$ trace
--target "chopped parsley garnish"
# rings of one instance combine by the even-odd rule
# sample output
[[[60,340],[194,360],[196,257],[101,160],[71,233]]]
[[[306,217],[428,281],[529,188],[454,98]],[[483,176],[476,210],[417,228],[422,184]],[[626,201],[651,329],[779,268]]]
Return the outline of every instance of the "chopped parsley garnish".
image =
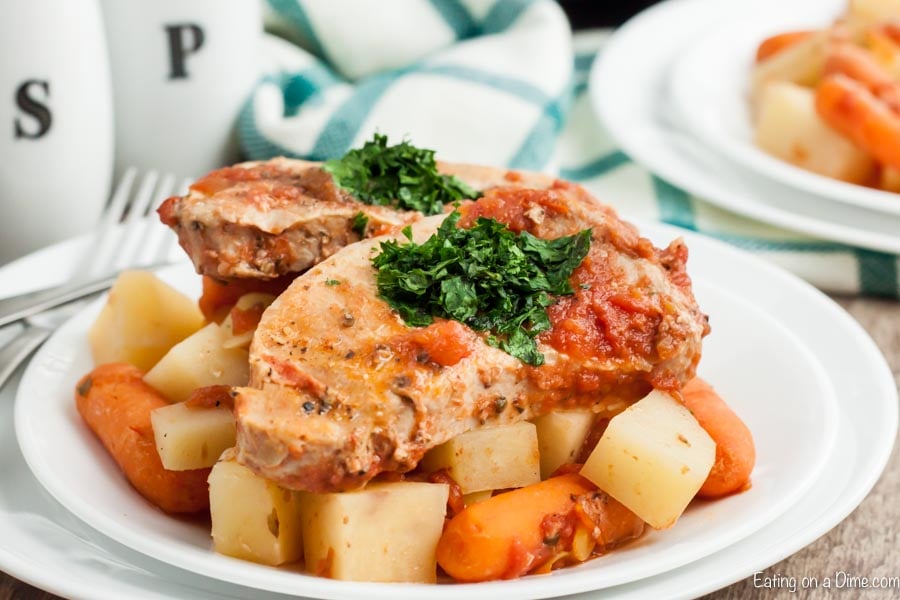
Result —
[[[327,279],[324,283],[328,286],[333,286],[340,285],[341,281],[336,279]]]
[[[479,193],[454,176],[443,175],[438,173],[433,150],[418,148],[405,141],[393,146],[387,146],[387,135],[375,134],[372,140],[365,143],[362,148],[351,150],[341,158],[326,161],[322,168],[332,175],[337,185],[353,194],[358,200],[371,205],[391,206],[406,210],[414,210],[430,215],[442,213],[445,204],[480,197]]]
[[[444,221],[436,233],[422,244],[412,243],[410,229],[403,230],[410,243],[401,244],[394,240],[381,242],[381,252],[373,258],[379,295],[391,305],[409,326],[427,326],[437,317],[456,320],[476,330],[490,332],[486,341],[529,365],[540,366],[545,358],[538,350],[535,338],[551,326],[546,310],[554,301],[553,296],[573,294],[568,278],[586,255],[590,247],[591,231],[585,230],[573,235],[550,240],[540,239],[526,232],[516,234],[494,219],[479,218],[471,229],[457,228],[461,214],[455,210]]]
[[[362,212],[357,212],[354,216],[351,223],[351,229],[361,237],[365,237],[365,233],[366,229],[369,219],[367,215]]]

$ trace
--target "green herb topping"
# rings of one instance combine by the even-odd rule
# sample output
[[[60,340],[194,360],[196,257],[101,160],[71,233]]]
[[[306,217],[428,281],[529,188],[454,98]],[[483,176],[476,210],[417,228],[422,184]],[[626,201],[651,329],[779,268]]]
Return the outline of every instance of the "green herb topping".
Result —
[[[454,210],[435,234],[421,245],[412,242],[409,228],[403,230],[410,243],[401,244],[393,240],[381,242],[381,252],[373,258],[379,295],[391,305],[409,326],[427,326],[435,316],[456,320],[476,330],[491,332],[486,341],[530,365],[538,366],[544,363],[544,356],[538,351],[535,337],[551,327],[546,308],[554,302],[553,296],[573,294],[568,278],[586,255],[590,246],[591,230],[584,230],[575,235],[549,240],[540,239],[526,232],[516,234],[494,219],[479,218],[472,229],[457,228],[461,214]]]
[[[366,229],[369,219],[363,212],[359,212],[354,215],[351,224],[351,229],[361,237],[365,237],[365,233]]]
[[[340,285],[341,281],[336,279],[328,279],[324,282],[327,286],[331,286]]]
[[[481,195],[454,176],[443,175],[438,173],[433,150],[418,148],[405,141],[393,146],[387,146],[387,136],[375,134],[372,140],[365,143],[362,148],[351,150],[341,158],[328,160],[322,168],[332,175],[337,185],[353,194],[359,200],[370,205],[393,206],[400,209],[419,211],[427,215],[440,214],[445,204],[465,199],[475,199]]]

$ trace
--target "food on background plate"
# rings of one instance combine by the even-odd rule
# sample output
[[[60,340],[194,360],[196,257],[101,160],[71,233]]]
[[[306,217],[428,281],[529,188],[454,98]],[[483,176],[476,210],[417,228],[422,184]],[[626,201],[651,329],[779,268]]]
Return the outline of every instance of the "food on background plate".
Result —
[[[891,0],[851,0],[847,14],[822,31],[795,31],[778,34],[763,41],[757,51],[757,62],[752,75],[752,97],[756,144],[766,152],[806,170],[838,180],[900,193],[900,37],[900,4]]]
[[[309,573],[348,580],[434,582],[437,565],[456,581],[478,581],[514,577],[582,562],[640,536],[646,526],[669,528],[702,487],[713,498],[748,487],[754,454],[749,432],[712,389],[696,383],[695,374],[708,324],[693,296],[681,239],[660,250],[578,186],[540,175],[434,162],[433,153],[377,137],[363,148],[322,166],[283,159],[220,170],[199,181],[187,197],[170,200],[160,211],[204,277],[203,322],[173,337],[153,364],[98,366],[75,392],[79,408],[85,401],[86,381],[103,380],[104,369],[123,372],[141,403],[129,418],[85,418],[140,493],[168,512],[179,501],[149,492],[144,481],[163,472],[175,482],[200,472],[212,522],[213,547],[218,552],[273,566],[302,560]],[[109,439],[128,439],[140,435],[144,456],[129,462]],[[92,349],[98,362],[107,348],[128,346],[113,330],[103,329]],[[166,289],[148,275],[132,291]],[[105,411],[115,413],[121,394],[104,393]],[[368,228],[379,210],[394,221]],[[120,303],[121,318],[143,318]],[[188,224],[202,213],[212,218],[193,228]],[[134,465],[154,462],[147,476]],[[314,241],[298,231],[322,233]]]

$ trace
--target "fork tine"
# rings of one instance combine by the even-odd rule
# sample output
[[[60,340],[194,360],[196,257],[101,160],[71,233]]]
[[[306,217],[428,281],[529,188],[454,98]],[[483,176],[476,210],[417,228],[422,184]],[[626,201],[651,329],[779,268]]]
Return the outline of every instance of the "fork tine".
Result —
[[[72,279],[77,280],[86,279],[99,274],[98,265],[102,265],[101,259],[104,254],[104,249],[110,245],[110,241],[116,232],[117,226],[125,214],[133,185],[137,175],[137,169],[132,167],[126,170],[104,209],[96,232],[86,252],[79,262],[76,272]]]

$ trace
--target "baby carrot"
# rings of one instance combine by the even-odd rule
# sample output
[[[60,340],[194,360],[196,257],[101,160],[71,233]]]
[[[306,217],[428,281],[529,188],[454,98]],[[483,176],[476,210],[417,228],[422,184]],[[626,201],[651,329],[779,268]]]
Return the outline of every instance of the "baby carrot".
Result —
[[[142,372],[131,364],[101,364],[77,383],[75,395],[77,409],[86,423],[99,439],[122,470],[129,482],[147,499],[167,513],[194,513],[207,509],[209,505],[207,478],[210,472],[210,468],[186,471],[169,471],[164,469],[155,446],[150,416],[152,409],[170,405],[158,392],[144,382]]]
[[[716,443],[716,455],[714,464],[706,480],[698,493],[699,497],[715,498],[739,491],[748,485],[755,460],[755,449],[751,433],[744,423],[727,405],[714,389],[706,382],[699,378],[693,378],[682,390],[685,405],[693,414],[701,426]]]
[[[763,40],[758,47],[756,55],[756,62],[759,63],[809,37],[814,32],[810,31],[792,31],[775,35]]]
[[[436,554],[438,563],[449,575],[460,581],[472,582],[519,577],[539,564],[539,559],[552,557],[557,540],[548,539],[545,524],[548,520],[572,514],[578,496],[596,490],[595,486],[579,475],[572,473],[551,478],[539,483],[497,495],[468,507],[448,522],[438,543]]]

